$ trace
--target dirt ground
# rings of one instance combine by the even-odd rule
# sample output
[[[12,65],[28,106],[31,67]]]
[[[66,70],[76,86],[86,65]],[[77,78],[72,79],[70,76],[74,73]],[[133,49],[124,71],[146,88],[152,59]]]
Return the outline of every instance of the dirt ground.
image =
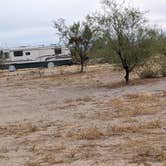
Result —
[[[0,73],[0,166],[97,166],[166,166],[166,78],[142,80],[138,79],[136,75],[132,74],[132,80],[127,87],[123,82],[123,75],[120,71],[115,71],[111,65],[97,65],[88,67],[87,72],[82,74],[76,72],[78,67],[77,66],[63,67],[59,67],[51,70],[45,69],[21,70],[14,73],[10,73],[6,72]]]

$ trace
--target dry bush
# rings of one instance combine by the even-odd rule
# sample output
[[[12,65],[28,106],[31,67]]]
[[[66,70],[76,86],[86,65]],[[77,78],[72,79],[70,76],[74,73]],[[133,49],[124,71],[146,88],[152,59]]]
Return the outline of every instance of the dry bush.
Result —
[[[163,123],[159,120],[161,119],[156,119],[158,120],[154,120],[150,122],[144,124],[139,127],[142,129],[157,129],[161,128],[162,124]]]
[[[160,72],[163,77],[166,77],[166,64],[165,64],[161,66]]]
[[[142,71],[139,75],[139,76],[141,79],[148,78],[158,78],[159,77],[159,73],[156,71],[145,69],[147,70]]]
[[[5,135],[3,136],[14,135],[17,137],[21,137],[38,131],[45,130],[48,126],[49,128],[49,124],[44,124],[40,123],[36,124],[28,123],[25,123],[21,124],[16,124],[5,126],[1,126],[0,129],[0,134]]]
[[[18,138],[19,137],[32,133],[33,133],[40,130],[39,129],[36,125],[35,125],[28,123],[26,124],[21,124],[12,128],[11,131],[12,129],[11,133],[15,134]]]
[[[100,139],[103,135],[103,134],[99,129],[95,127],[90,127],[92,128],[82,129],[78,130],[80,129],[78,129],[74,131],[72,130],[68,131],[66,135],[67,137],[71,137],[76,139],[79,140],[93,140]]]
[[[128,94],[122,97],[114,99],[104,103],[104,104],[99,105],[99,107],[104,108],[105,108],[105,110],[101,109],[103,110],[94,113],[91,117],[93,119],[97,119],[107,121],[109,121],[115,118],[123,118],[134,117],[144,115],[152,115],[156,113],[157,113],[158,110],[155,108],[162,104],[161,103],[159,96],[160,95],[154,95],[150,93],[144,93],[139,95],[135,94]],[[162,95],[163,97],[163,92]]]
[[[109,136],[118,135],[122,135],[128,133],[137,133],[142,131],[143,130],[153,129],[157,129],[161,128],[161,121],[158,119],[150,122],[149,122],[141,124],[132,124],[125,126],[108,126],[107,128],[106,135]]]
[[[134,117],[142,115],[154,115],[152,114],[156,113],[156,109],[152,108],[154,107],[150,108],[147,108],[143,106],[136,106],[134,111],[131,110],[129,113],[130,116]]]
[[[51,165],[57,164],[61,164],[65,162],[64,161],[63,159],[57,159],[55,155],[56,154],[50,153],[48,154],[44,154],[44,158],[43,156],[40,162],[43,163],[49,163]]]
[[[160,92],[162,93],[154,94],[150,93],[134,94],[127,94],[121,97],[106,101],[107,102],[102,103],[98,103],[98,107],[103,109],[100,111],[95,112],[90,115],[90,118],[94,120],[94,119],[98,119],[104,121],[109,121],[114,119],[115,118],[123,118],[123,119],[145,115],[153,115],[157,113],[158,113],[162,106],[163,108],[165,104],[163,101],[162,97],[164,97],[165,93],[166,92]]]
[[[96,101],[91,97],[87,96],[82,98],[78,98],[77,97],[76,102],[89,102]]]
[[[137,73],[140,78],[156,78],[162,76],[164,76],[166,73],[166,67],[164,67],[165,65],[164,63],[166,59],[164,55],[158,55],[154,57],[153,56],[150,60],[149,58],[149,61],[144,64],[145,65],[140,66]],[[163,75],[162,73],[163,71]]]
[[[155,147],[155,148],[151,146],[140,146],[142,147],[138,147],[136,154],[137,153],[133,158],[134,159],[132,159],[134,163],[147,162],[147,161],[154,162],[162,162],[166,161],[166,151],[165,151],[161,148],[159,148]]]
[[[114,118],[116,117],[114,116],[113,116],[112,112],[108,110],[109,111],[101,111],[93,114],[91,117],[93,120],[97,120],[96,119],[104,121],[109,121],[113,119]]]
[[[156,111],[157,110],[153,107],[158,105],[159,103],[160,105],[160,100],[157,96],[150,93],[144,93],[139,95],[135,94],[129,94],[125,95],[123,99],[116,99],[112,100],[112,106],[116,111],[113,113],[118,116],[116,117],[133,116],[145,115],[154,114]]]
[[[161,65],[160,72],[161,76],[166,77],[166,62],[165,64],[166,60],[166,56],[162,56],[164,57],[161,57]]]
[[[80,150],[77,148],[70,148],[65,151],[65,155],[67,158],[74,159],[79,152],[80,154]]]
[[[128,126],[124,126],[126,127],[122,126],[124,127],[120,126],[111,126],[113,127],[108,126],[107,129],[106,134],[107,136],[122,135],[125,133],[134,133],[138,132],[138,127],[135,125],[132,125]]]
[[[65,102],[63,103],[70,104],[74,102],[90,102],[95,101],[92,97],[86,96],[85,97],[74,99],[76,100],[72,99],[67,99],[63,101]]]
[[[154,94],[148,93],[144,93],[140,94],[127,94],[124,96],[128,99],[134,100],[141,101],[141,102],[146,100],[147,102],[147,100],[150,101],[148,100],[152,101],[156,101],[157,99],[157,98]]]

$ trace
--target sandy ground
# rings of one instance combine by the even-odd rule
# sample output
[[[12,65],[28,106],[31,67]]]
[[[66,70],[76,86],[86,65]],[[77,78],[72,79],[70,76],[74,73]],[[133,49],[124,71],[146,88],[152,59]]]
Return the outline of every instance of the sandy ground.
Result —
[[[44,69],[40,72],[38,69],[32,70],[24,70],[13,73],[4,72],[0,74],[0,166],[96,166],[166,166],[166,78],[142,80],[133,75],[130,85],[126,86],[120,81],[124,78],[120,72],[113,70],[113,67],[109,65],[96,65],[88,68],[86,73],[81,74],[76,72],[78,67],[74,66],[68,67],[60,67],[52,70]]]

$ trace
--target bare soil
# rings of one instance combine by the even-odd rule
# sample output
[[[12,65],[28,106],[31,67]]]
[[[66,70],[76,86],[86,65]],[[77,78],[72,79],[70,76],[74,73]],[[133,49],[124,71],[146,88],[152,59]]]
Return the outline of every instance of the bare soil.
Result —
[[[130,84],[126,86],[123,81],[123,73],[114,69],[111,65],[96,65],[88,67],[86,74],[78,73],[78,66],[60,67],[51,70],[45,69],[38,69],[20,70],[14,73],[9,73],[6,71],[0,73],[0,166],[96,166],[166,166],[166,78],[148,79],[142,80],[136,77],[136,73],[132,75]]]

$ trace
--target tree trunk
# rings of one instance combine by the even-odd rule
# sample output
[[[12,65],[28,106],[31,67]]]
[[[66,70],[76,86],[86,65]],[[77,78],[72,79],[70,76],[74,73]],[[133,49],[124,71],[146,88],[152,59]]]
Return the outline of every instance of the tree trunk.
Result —
[[[84,70],[84,63],[81,62],[81,68],[80,72],[81,74]]]
[[[129,82],[129,76],[130,72],[128,68],[125,68],[125,73],[126,71],[125,79],[127,85]]]
[[[81,56],[81,61],[80,62],[81,68],[80,73],[84,72],[84,58],[85,57]]]
[[[84,70],[84,58],[82,50],[81,51],[79,55],[80,57],[80,63],[81,67],[80,72],[81,74]]]

